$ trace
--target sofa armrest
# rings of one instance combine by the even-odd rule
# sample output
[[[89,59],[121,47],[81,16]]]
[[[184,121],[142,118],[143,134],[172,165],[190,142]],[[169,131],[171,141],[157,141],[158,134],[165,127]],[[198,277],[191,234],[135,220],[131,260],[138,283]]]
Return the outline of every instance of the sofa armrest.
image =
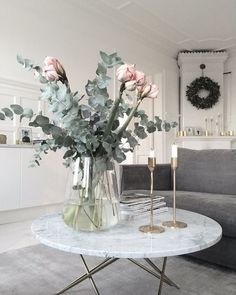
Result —
[[[150,172],[147,165],[121,165],[121,192],[128,190],[150,190]],[[171,168],[170,164],[159,164],[155,167],[154,174],[154,190],[171,190]]]

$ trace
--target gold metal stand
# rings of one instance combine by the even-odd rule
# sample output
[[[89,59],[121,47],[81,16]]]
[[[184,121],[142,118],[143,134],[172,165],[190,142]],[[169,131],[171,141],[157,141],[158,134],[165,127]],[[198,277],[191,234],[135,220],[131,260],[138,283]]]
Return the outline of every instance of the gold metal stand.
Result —
[[[153,174],[156,164],[156,158],[154,157],[148,157],[148,167],[150,171],[151,180],[150,197],[151,201],[150,216],[150,224],[148,225],[144,225],[139,227],[139,230],[144,233],[161,233],[165,231],[165,229],[164,228],[160,226],[154,225],[153,218]]]
[[[165,275],[165,270],[167,261],[167,257],[164,257],[163,264],[161,269],[148,258],[144,258],[144,259],[149,266],[145,265],[134,259],[128,258],[128,260],[148,273],[152,275],[156,278],[160,280],[159,285],[158,291],[158,295],[161,295],[163,283],[165,283],[177,289],[181,288],[169,278]],[[96,295],[100,295],[100,294],[92,276],[96,273],[110,265],[116,261],[120,259],[118,258],[107,258],[99,264],[93,268],[89,270],[88,266],[83,256],[84,255],[80,255],[84,266],[86,271],[86,273],[71,283],[60,291],[56,293],[55,294],[55,295],[59,295],[63,293],[77,285],[83,282],[84,280],[89,279],[92,285],[94,291]]]
[[[173,172],[173,220],[171,221],[166,221],[161,224],[164,226],[174,228],[186,228],[187,226],[187,224],[181,221],[177,221],[176,218],[176,170],[178,167],[178,162],[177,158],[171,158],[171,165]]]

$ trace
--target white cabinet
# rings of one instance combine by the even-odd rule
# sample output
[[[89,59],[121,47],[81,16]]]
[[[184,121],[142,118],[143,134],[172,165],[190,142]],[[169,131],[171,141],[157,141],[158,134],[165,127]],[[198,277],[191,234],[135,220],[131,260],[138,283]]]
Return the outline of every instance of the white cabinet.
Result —
[[[49,154],[44,156],[43,160],[40,163],[40,167],[29,168],[29,162],[34,152],[34,148],[30,147],[16,147],[0,147],[0,158],[1,164],[0,181],[1,185],[0,202],[0,211],[47,205],[62,203],[64,199],[67,177],[69,170],[62,165],[62,152],[49,152]]]
[[[0,210],[9,210],[19,208],[19,204],[20,200],[19,196],[21,179],[20,176],[20,154],[18,149],[0,148],[0,164],[1,162],[0,169]]]

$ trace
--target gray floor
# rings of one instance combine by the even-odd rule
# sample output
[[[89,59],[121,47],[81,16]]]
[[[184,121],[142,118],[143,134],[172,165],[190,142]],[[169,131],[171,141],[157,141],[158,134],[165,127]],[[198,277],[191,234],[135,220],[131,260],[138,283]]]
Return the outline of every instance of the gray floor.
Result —
[[[79,256],[55,250],[51,248],[41,245],[37,245],[7,252],[0,255],[0,295],[51,295],[62,288],[84,272]],[[236,295],[236,272],[199,263],[193,260],[181,257],[175,257],[168,260],[166,274],[173,280],[182,287],[179,291],[174,288],[164,285],[162,295],[172,295],[176,294],[195,295]],[[114,264],[96,274],[94,278],[102,295],[152,295],[157,294],[157,282],[154,278],[126,260],[119,260]],[[65,293],[67,295],[73,295],[77,294],[84,295],[94,294],[88,281],[87,281]],[[92,266],[101,260],[97,258],[87,257],[89,265]],[[160,262],[157,258],[155,262]]]

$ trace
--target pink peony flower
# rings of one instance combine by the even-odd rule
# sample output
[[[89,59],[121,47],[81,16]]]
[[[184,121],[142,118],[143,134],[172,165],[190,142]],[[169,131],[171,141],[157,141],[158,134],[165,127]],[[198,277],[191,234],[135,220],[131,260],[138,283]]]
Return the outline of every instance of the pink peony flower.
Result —
[[[43,74],[48,81],[56,81],[61,80],[62,82],[67,79],[66,76],[65,71],[63,67],[59,61],[55,58],[53,57],[47,56],[44,61]]]
[[[136,81],[134,80],[130,81],[125,82],[125,86],[126,90],[130,91],[134,91],[136,88]]]
[[[142,86],[138,88],[139,93],[141,93],[141,96],[142,98],[147,97],[152,99],[157,98],[158,92],[159,94],[159,90],[158,87],[154,84],[150,83],[148,84],[147,84],[142,87]]]
[[[135,80],[136,74],[135,67],[134,63],[133,65],[124,64],[119,67],[116,72],[117,77],[120,82],[127,82],[133,80]]]
[[[146,82],[146,78],[144,73],[140,71],[136,71],[136,76],[135,78],[137,87],[138,86],[143,86]]]

